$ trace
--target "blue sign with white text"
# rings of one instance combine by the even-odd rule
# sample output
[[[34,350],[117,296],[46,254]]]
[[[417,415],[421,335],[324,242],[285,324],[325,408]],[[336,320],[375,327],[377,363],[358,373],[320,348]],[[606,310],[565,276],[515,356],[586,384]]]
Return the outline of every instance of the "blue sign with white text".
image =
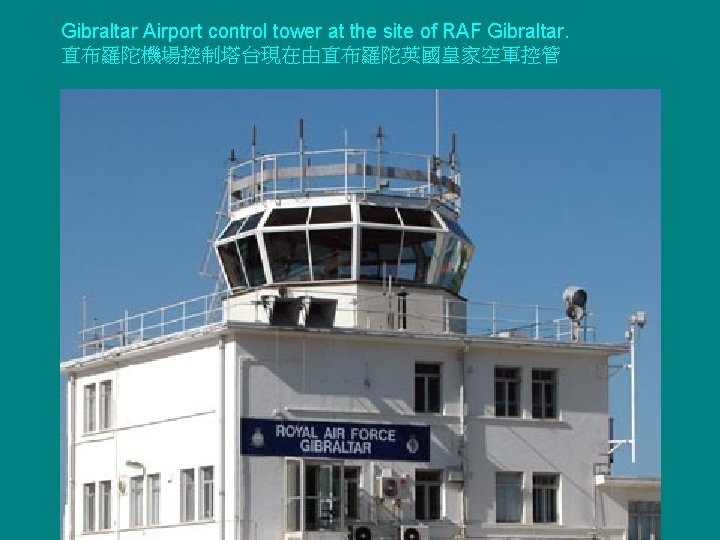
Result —
[[[241,418],[241,453],[245,455],[269,456],[318,457],[331,458],[430,462],[430,427],[426,425],[404,424],[378,424],[346,422],[275,420],[252,418]]]

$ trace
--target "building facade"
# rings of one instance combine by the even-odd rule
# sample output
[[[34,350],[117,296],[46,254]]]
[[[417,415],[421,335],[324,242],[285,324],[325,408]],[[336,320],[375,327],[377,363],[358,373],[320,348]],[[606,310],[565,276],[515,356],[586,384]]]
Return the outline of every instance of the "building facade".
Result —
[[[83,330],[83,356],[61,364],[68,377],[68,496],[64,528],[67,539],[95,535],[122,538],[316,539],[583,538],[632,539],[661,538],[652,524],[642,527],[659,507],[659,482],[619,481],[609,475],[608,358],[628,352],[628,344],[597,343],[582,311],[569,318],[533,306],[524,320],[498,317],[499,306],[471,304],[459,294],[474,244],[459,225],[460,181],[453,152],[446,162],[434,156],[412,156],[421,166],[396,165],[388,153],[343,149],[334,161],[319,152],[311,164],[306,153],[255,156],[243,165],[232,161],[228,176],[228,221],[214,242],[228,291]],[[300,167],[281,163],[287,157],[301,162]]]

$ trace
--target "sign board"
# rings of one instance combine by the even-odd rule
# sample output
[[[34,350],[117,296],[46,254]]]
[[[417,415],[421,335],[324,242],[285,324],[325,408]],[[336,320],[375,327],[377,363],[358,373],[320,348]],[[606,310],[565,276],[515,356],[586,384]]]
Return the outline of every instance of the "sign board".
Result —
[[[241,418],[241,453],[245,455],[266,456],[291,456],[295,457],[409,461],[426,462],[430,461],[430,427],[426,425],[406,424],[388,424],[345,422],[280,420],[252,418]]]

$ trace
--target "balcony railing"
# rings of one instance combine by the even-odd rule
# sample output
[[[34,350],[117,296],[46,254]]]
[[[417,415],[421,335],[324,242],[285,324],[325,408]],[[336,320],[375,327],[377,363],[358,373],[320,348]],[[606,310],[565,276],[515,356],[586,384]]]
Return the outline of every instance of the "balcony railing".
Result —
[[[573,338],[571,324],[561,308],[493,302],[468,302],[444,299],[439,305],[436,297],[413,294],[406,317],[429,321],[432,334],[459,334],[455,329],[464,328],[460,335],[568,342]],[[133,315],[126,313],[122,318],[80,330],[80,346],[83,356],[104,352],[108,350],[163,338],[181,337],[191,331],[214,328],[225,323],[222,301],[230,295],[226,292],[197,297]],[[402,325],[396,323],[400,316],[395,308],[378,309],[377,295],[340,294],[333,292],[334,296],[347,296],[346,301],[338,304],[338,313],[353,311],[363,314],[351,327],[371,330],[370,320],[374,317],[389,321],[383,329],[402,331]],[[579,341],[596,341],[596,328],[590,322],[594,314],[589,312],[578,332]],[[234,297],[234,306],[244,305],[259,313],[255,295],[247,295],[247,299]],[[387,302],[387,306],[397,306],[396,295]],[[315,288],[311,293],[317,296],[320,291]],[[261,323],[258,319],[248,321]],[[376,307],[363,307],[370,304]]]

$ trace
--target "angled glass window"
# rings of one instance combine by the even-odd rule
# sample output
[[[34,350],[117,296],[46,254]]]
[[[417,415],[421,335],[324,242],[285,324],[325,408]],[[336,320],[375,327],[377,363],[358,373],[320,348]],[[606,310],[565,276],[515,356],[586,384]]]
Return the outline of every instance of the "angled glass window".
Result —
[[[305,207],[306,208],[277,208],[272,211],[264,226],[267,227],[281,226],[302,225],[306,224],[308,215],[309,208]]]
[[[436,243],[436,235],[432,233],[425,233],[405,231],[403,238],[402,252],[398,274],[398,279],[418,283],[426,283],[429,269]]]
[[[404,226],[415,226],[440,228],[440,225],[436,219],[432,211],[428,210],[401,208],[399,210]]]
[[[472,244],[471,240],[457,222],[453,221],[449,219],[445,219],[445,222],[449,230],[468,243]]]
[[[360,278],[373,279],[383,279],[383,267],[385,267],[385,276],[398,277],[398,264],[402,234],[401,230],[389,230],[366,228],[361,228],[361,243]]]
[[[230,287],[234,289],[247,287],[247,285],[241,263],[236,244],[233,240],[217,247],[221,262]]]
[[[305,231],[292,231],[294,232],[270,233],[265,233],[264,238],[269,262],[274,282],[303,281],[310,281],[310,276],[306,235]]]
[[[348,205],[334,205],[332,206],[323,206],[313,207],[310,219],[310,224],[338,223],[345,222],[349,222],[352,220],[350,206]]]
[[[236,234],[245,221],[244,217],[243,219],[238,220],[230,222],[223,233],[221,235],[219,239],[223,239],[228,238]]]
[[[367,222],[389,224],[400,225],[400,223],[396,209],[391,207],[364,205],[360,205],[360,215],[361,221]]]
[[[446,251],[441,264],[441,273],[438,284],[454,293],[458,293],[461,287],[473,253],[473,249],[470,244],[466,244],[451,236],[448,243]]]
[[[238,233],[243,233],[255,229],[263,215],[263,213],[259,213],[251,215],[247,218],[238,231]]]
[[[313,230],[309,232],[314,280],[346,279],[351,277],[352,267],[352,229]]]
[[[255,235],[252,235],[239,239],[237,243],[238,248],[247,277],[247,282],[250,287],[257,287],[265,284],[266,280],[262,261],[257,239]]]

